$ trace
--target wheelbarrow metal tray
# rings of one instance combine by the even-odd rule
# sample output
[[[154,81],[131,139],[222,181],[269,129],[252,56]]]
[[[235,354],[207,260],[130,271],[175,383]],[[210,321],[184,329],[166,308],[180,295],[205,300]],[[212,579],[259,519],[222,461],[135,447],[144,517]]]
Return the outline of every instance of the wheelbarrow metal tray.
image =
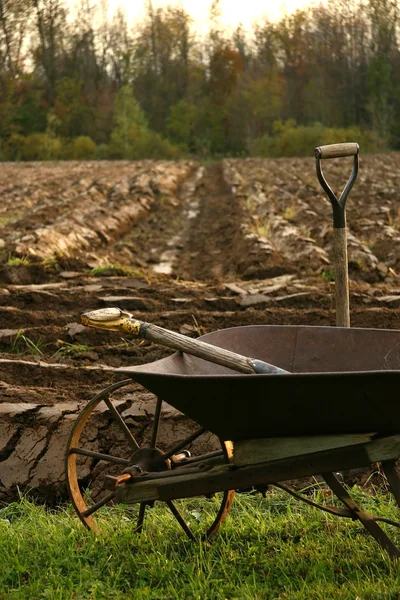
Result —
[[[238,327],[216,331],[201,337],[203,341],[274,364],[292,373],[288,375],[242,375],[228,369],[182,353],[176,353],[164,359],[144,365],[117,369],[116,371],[127,375],[222,439],[235,441],[271,437],[323,434],[358,433],[373,431],[383,434],[399,433],[400,423],[400,404],[398,397],[400,382],[400,330],[299,326],[266,326]]]

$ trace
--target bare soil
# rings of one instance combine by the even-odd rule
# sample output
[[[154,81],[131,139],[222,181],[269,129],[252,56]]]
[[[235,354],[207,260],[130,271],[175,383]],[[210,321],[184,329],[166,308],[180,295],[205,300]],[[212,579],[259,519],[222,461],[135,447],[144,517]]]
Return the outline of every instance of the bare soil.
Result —
[[[0,181],[0,381],[1,393],[0,460],[0,499],[11,500],[22,489],[50,503],[66,499],[63,462],[67,436],[78,413],[96,392],[122,378],[112,372],[116,366],[148,363],[171,353],[166,348],[126,339],[120,334],[90,330],[80,325],[80,315],[88,310],[114,305],[130,310],[139,318],[195,337],[216,329],[249,324],[288,324],[335,325],[332,255],[332,211],[316,180],[314,160],[310,159],[249,160],[229,159],[205,166],[189,161],[169,161],[1,164]],[[362,157],[359,178],[348,200],[349,256],[352,326],[400,328],[400,210],[398,206],[400,156],[393,154]],[[135,383],[129,393],[122,390],[117,394],[143,440],[149,435],[155,399]],[[119,441],[112,432],[110,415],[99,411],[91,432],[92,446],[101,452]],[[167,406],[164,417],[161,445],[168,446],[192,427],[184,417]],[[342,159],[326,164],[327,177],[336,191],[346,183],[352,162]],[[208,437],[202,444],[212,449],[215,442]]]

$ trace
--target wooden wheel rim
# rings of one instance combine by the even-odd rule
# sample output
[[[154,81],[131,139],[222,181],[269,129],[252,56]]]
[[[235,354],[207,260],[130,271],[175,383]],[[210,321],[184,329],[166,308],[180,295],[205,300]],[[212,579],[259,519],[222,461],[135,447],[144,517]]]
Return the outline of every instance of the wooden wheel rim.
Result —
[[[96,395],[92,399],[80,414],[75,422],[68,439],[65,460],[65,465],[67,488],[73,505],[80,519],[86,527],[96,532],[98,528],[92,516],[85,517],[83,513],[89,509],[85,501],[79,486],[76,461],[77,453],[70,453],[70,449],[78,446],[82,432],[90,416],[99,403],[107,396],[114,391],[120,388],[132,383],[132,379],[127,379],[112,385],[106,388]]]
[[[68,439],[65,460],[65,467],[67,487],[71,501],[78,516],[84,525],[89,529],[95,532],[99,530],[95,520],[92,515],[86,516],[84,513],[89,509],[83,496],[79,484],[79,480],[77,470],[77,453],[71,451],[72,448],[78,448],[81,435],[88,420],[97,406],[114,391],[132,383],[132,379],[127,379],[109,386],[93,397],[79,415],[73,426]],[[234,490],[224,491],[222,496],[220,507],[216,516],[212,523],[201,537],[201,539],[207,539],[215,535],[228,515],[234,498]],[[232,455],[232,443],[219,440],[222,450],[227,461],[229,461]],[[189,538],[194,539],[193,533],[184,529]]]

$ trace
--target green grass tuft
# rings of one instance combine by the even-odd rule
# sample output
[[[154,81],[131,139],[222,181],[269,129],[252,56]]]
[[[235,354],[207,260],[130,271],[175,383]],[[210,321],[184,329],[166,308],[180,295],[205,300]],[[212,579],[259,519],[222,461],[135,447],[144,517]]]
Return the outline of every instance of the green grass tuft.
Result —
[[[321,275],[323,279],[330,282],[335,281],[335,274],[334,269],[326,269],[321,271]]]
[[[40,340],[35,342],[28,337],[24,335],[23,330],[19,330],[13,341],[9,352],[15,354],[22,354],[39,355],[43,356],[43,353],[41,349],[45,344]]]
[[[90,347],[84,344],[75,343],[71,343],[61,340],[57,340],[58,345],[60,346],[58,350],[53,354],[53,358],[69,356],[76,356],[90,351]]]
[[[5,264],[8,266],[25,266],[30,264],[30,259],[27,257],[17,257],[10,254],[9,254],[7,260]]]

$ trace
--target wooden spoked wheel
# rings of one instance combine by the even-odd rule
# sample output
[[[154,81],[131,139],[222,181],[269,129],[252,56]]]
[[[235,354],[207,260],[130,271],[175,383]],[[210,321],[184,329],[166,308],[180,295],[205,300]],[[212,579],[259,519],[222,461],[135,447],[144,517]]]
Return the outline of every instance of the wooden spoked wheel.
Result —
[[[202,460],[217,458],[228,461],[230,456],[230,442],[219,441],[220,447],[216,450],[204,453],[201,449],[201,436],[212,435],[204,429],[194,424],[193,431],[184,438],[168,445],[158,442],[160,435],[163,403],[161,399],[157,399],[152,422],[147,428],[147,433],[143,436],[143,429],[136,433],[138,427],[134,420],[123,416],[128,404],[119,398],[111,400],[111,394],[133,382],[129,379],[111,385],[94,397],[82,411],[73,426],[68,440],[66,454],[66,480],[72,503],[81,521],[87,528],[98,531],[95,515],[103,506],[113,504],[115,492],[107,490],[103,484],[106,476],[119,476],[132,465],[138,465],[148,472],[158,472],[185,466],[192,467]],[[170,501],[164,503],[171,514],[190,539],[208,538],[215,534],[228,515],[234,494],[232,490],[219,493],[210,498],[202,497],[201,502],[198,498]],[[140,532],[143,526],[146,510],[150,505],[146,503],[139,503],[134,510],[130,505],[127,509],[136,522],[135,531]],[[94,426],[93,418],[104,420],[107,434],[103,436],[98,432],[102,425]],[[143,438],[143,443],[138,442],[138,438]]]

